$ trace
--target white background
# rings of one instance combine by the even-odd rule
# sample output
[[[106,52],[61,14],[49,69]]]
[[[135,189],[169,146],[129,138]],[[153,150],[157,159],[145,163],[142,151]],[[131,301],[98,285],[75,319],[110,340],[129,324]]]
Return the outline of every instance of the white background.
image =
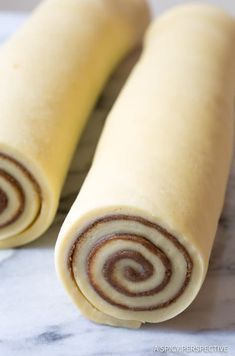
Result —
[[[33,9],[40,1],[38,0],[0,0],[0,11],[28,11]],[[176,4],[190,2],[187,0],[149,0],[151,4],[154,9],[154,12],[157,13],[167,8]],[[218,5],[224,8],[225,9],[230,10],[234,15],[235,13],[235,1],[233,0],[203,0],[200,2],[205,2]],[[193,2],[197,2],[199,1],[195,1]]]

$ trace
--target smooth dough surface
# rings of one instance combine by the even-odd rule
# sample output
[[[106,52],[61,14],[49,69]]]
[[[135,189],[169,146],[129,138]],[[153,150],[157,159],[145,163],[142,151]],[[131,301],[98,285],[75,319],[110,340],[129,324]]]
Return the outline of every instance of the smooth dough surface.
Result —
[[[141,38],[149,20],[149,9],[144,0],[56,0],[47,0],[42,3],[29,20],[0,50],[0,249],[24,244],[40,236],[48,227],[54,217],[63,183],[77,142],[91,110],[110,73],[126,53],[132,49]]]
[[[235,29],[234,20],[215,7],[200,5],[187,5],[173,9],[155,21],[148,32],[143,53],[109,115],[97,149],[91,169],[77,198],[62,227],[56,246],[56,264],[57,272],[68,293],[85,316],[97,322],[128,327],[138,327],[143,322],[159,322],[173,317],[183,311],[195,298],[204,280],[219,218],[223,203],[232,154],[234,125],[235,63]]]

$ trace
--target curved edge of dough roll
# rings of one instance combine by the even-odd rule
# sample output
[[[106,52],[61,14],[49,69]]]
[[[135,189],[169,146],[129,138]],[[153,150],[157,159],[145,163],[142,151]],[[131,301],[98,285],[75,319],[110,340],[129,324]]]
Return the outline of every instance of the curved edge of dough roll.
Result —
[[[49,226],[54,218],[63,184],[75,147],[92,108],[107,79],[115,67],[127,52],[131,50],[141,39],[150,17],[149,9],[145,0],[113,0],[49,0],[42,3],[22,28],[0,48],[0,217],[0,248],[7,248],[22,245],[39,237]]]
[[[77,198],[63,224],[56,244],[55,259],[57,273],[66,290],[83,314],[91,320],[105,324],[130,327],[137,327],[146,322],[159,322],[172,318],[189,306],[196,296],[204,280],[220,214],[222,209],[233,149],[235,76],[234,53],[235,26],[232,18],[213,6],[191,5],[177,8],[157,19],[148,32],[143,53],[110,113],[105,125],[90,171]]]

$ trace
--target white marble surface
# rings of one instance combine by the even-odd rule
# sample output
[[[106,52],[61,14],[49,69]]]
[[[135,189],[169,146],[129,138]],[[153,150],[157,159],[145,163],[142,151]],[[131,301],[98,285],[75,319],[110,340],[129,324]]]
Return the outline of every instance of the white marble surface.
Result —
[[[71,302],[58,282],[55,274],[53,256],[55,242],[59,228],[80,187],[90,163],[94,148],[107,113],[133,62],[135,54],[119,68],[113,76],[98,103],[76,152],[64,189],[58,213],[53,225],[43,237],[23,248],[0,251],[0,356],[55,356],[142,355],[162,354],[153,350],[156,346],[192,347],[196,345],[204,348],[204,354],[208,354],[206,347],[210,345],[224,346],[227,355],[235,355],[235,172],[235,161],[233,167],[225,207],[221,218],[208,273],[206,280],[198,296],[191,306],[183,313],[174,319],[157,325],[147,325],[138,330],[128,330],[96,325],[83,318]],[[24,16],[0,15],[0,39],[4,38],[23,22]],[[180,350],[175,350],[174,355],[192,355],[192,352],[184,353]],[[215,351],[209,355],[219,355]],[[174,354],[168,351],[167,355]]]

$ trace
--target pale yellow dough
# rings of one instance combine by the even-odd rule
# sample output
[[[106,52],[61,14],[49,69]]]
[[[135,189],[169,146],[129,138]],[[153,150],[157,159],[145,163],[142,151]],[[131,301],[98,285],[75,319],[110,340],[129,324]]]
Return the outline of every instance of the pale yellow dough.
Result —
[[[235,27],[233,19],[217,8],[201,5],[189,5],[173,9],[155,21],[148,32],[143,53],[108,117],[91,169],[79,194],[62,227],[56,246],[56,270],[65,288],[83,314],[94,321],[106,324],[138,327],[143,322],[159,322],[174,317],[185,309],[195,298],[204,280],[219,218],[223,203],[232,154],[234,123],[235,65]],[[166,278],[164,286],[153,292]]]
[[[110,73],[125,54],[134,47],[141,38],[149,20],[149,11],[146,2],[141,0],[47,0],[37,9],[26,24],[0,50],[0,249],[24,244],[38,237],[48,228],[55,214],[62,187],[74,149],[90,112]]]

